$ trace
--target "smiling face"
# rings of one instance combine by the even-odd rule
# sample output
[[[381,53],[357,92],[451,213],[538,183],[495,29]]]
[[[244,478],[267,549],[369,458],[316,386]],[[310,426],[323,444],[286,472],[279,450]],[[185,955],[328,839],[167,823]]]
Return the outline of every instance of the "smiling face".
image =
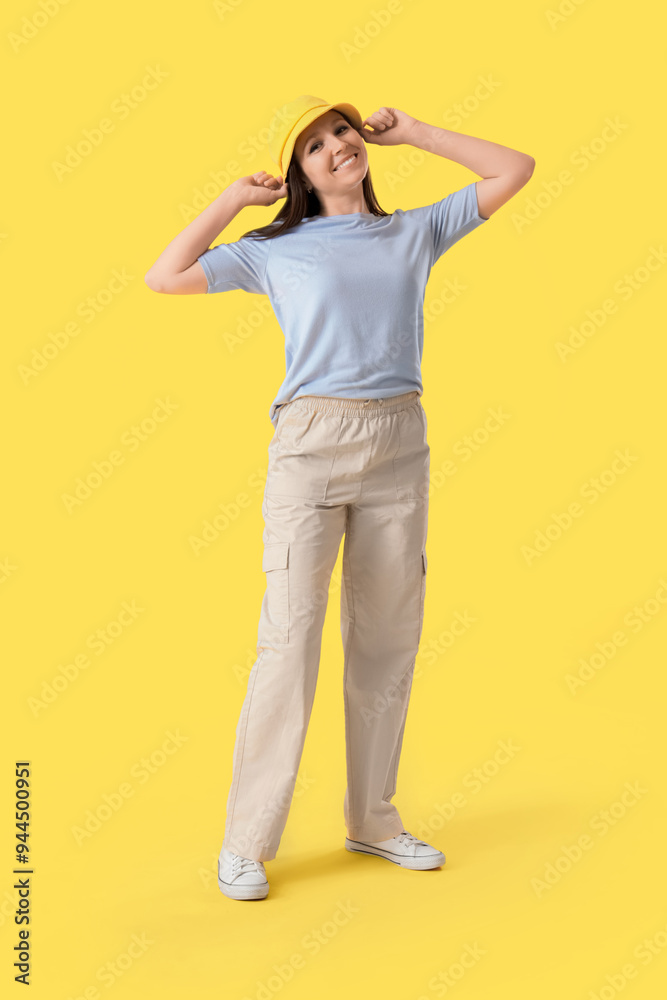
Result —
[[[333,108],[315,120],[298,136],[293,154],[306,180],[306,188],[313,188],[322,206],[322,214],[344,214],[368,210],[363,196],[362,182],[368,170],[368,159],[364,140],[339,112]]]

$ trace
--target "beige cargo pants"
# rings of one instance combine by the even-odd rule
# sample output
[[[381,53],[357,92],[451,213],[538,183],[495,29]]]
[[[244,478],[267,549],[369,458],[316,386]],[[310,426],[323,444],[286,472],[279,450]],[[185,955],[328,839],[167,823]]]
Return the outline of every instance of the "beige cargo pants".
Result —
[[[264,862],[275,857],[287,819],[314,699],[330,580],[344,535],[341,615],[344,663],[343,689],[346,735],[347,783],[343,809],[348,838],[375,842],[397,835],[405,827],[393,802],[416,656],[422,631],[427,566],[426,551],[430,454],[425,413],[417,391],[377,400],[302,395],[281,407],[270,450],[262,513],[265,521],[263,563],[267,581],[259,623],[257,653],[237,727],[223,847],[241,856]]]

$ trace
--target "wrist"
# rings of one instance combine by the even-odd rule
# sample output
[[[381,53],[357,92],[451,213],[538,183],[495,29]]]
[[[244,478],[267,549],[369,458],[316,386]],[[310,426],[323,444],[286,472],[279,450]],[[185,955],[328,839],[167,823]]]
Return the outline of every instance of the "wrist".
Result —
[[[449,138],[453,135],[450,131],[416,119],[414,126],[411,130],[410,137],[410,144],[418,148],[428,152],[432,152],[442,156],[447,156],[446,150]]]
[[[413,118],[406,124],[406,144],[415,145],[423,133],[423,128],[427,124],[417,119]]]
[[[244,178],[237,178],[224,190],[219,197],[225,205],[230,207],[236,212],[240,211],[250,203],[248,197],[249,191],[241,182]]]

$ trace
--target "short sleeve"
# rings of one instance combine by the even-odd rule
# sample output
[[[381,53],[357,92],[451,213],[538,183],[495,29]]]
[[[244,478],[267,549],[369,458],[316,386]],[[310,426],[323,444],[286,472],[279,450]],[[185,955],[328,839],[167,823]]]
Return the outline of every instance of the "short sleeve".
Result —
[[[215,293],[238,289],[257,294],[266,294],[265,273],[270,240],[244,237],[234,243],[222,243],[207,250],[197,258],[205,273],[208,284],[207,293]]]
[[[479,215],[477,198],[476,181],[471,183],[430,205],[409,211],[425,223],[432,236],[434,251],[434,262],[438,260],[447,250],[463,237],[488,220]]]

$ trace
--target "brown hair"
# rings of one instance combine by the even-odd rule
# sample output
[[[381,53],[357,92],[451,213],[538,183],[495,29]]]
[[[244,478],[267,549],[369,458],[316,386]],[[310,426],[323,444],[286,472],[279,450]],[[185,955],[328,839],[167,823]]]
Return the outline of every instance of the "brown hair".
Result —
[[[272,222],[244,233],[240,238],[247,237],[258,239],[270,239],[278,236],[299,223],[303,219],[319,214],[320,203],[315,191],[308,193],[303,173],[297,162],[296,157],[292,156],[285,179],[288,184],[288,193],[285,201]],[[378,204],[372,183],[369,167],[362,182],[363,194],[370,213],[380,217],[389,215]],[[347,115],[342,116],[354,127]]]

